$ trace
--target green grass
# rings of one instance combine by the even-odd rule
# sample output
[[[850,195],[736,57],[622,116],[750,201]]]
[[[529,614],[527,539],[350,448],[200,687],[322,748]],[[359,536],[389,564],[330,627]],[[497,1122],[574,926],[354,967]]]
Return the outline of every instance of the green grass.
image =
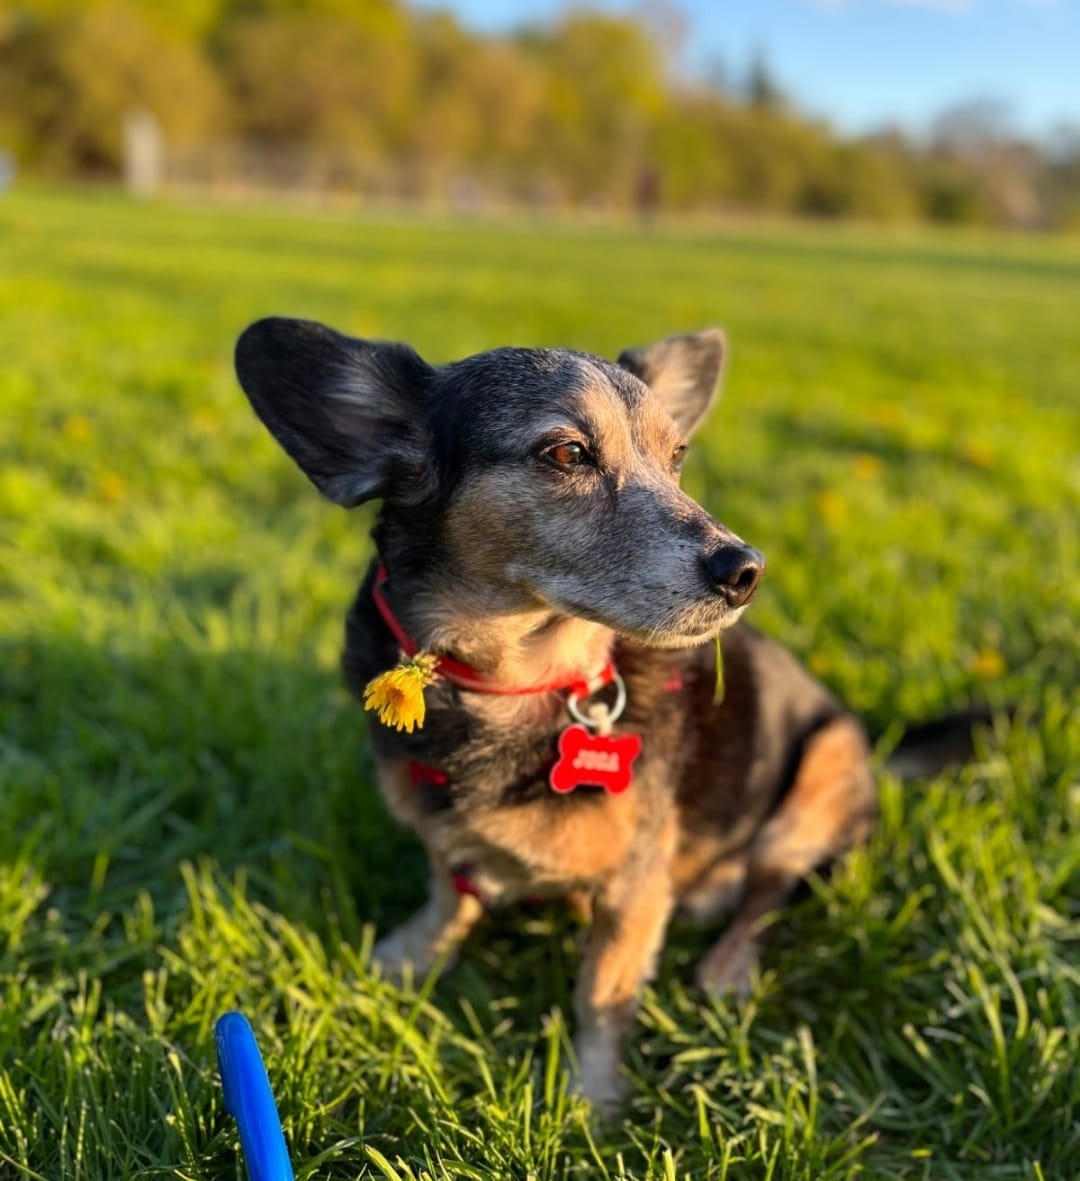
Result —
[[[0,1178],[239,1177],[236,1135],[216,1086],[211,1023],[226,1008],[242,1007],[257,1026],[301,1178],[875,1178],[1067,1179],[1080,1174],[1080,729],[1076,710],[1080,629],[1080,246],[1059,241],[900,236],[824,228],[682,232],[467,225],[133,205],[116,197],[25,191],[0,202]],[[723,323],[733,346],[727,396],[689,461],[688,487],[771,560],[752,620],[792,646],[889,741],[897,724],[972,701],[1018,702],[1019,719],[986,735],[971,766],[926,784],[882,783],[883,813],[874,840],[782,920],[750,1003],[706,1004],[685,983],[706,935],[674,929],[627,1055],[632,1097],[623,1119],[598,1128],[567,1090],[569,1004],[578,934],[557,907],[497,914],[446,979],[398,991],[367,969],[372,933],[404,917],[423,895],[423,861],[412,838],[388,820],[373,790],[360,709],[342,693],[336,668],[343,612],[369,554],[370,510],[346,514],[320,501],[259,427],[230,375],[231,341],[248,320],[273,311],[322,318],[349,331],[407,339],[435,362],[501,343],[572,344],[608,354],[677,329]]]

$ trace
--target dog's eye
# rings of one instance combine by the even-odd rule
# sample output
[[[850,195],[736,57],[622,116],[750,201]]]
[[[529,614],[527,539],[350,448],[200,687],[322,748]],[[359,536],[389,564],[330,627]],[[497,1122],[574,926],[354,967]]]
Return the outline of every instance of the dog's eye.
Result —
[[[589,453],[581,444],[571,441],[567,441],[555,445],[547,449],[544,454],[555,463],[561,466],[568,467],[577,466],[586,463],[589,459]]]
[[[681,468],[687,451],[687,444],[681,444],[675,448],[672,457],[672,468],[678,472]]]

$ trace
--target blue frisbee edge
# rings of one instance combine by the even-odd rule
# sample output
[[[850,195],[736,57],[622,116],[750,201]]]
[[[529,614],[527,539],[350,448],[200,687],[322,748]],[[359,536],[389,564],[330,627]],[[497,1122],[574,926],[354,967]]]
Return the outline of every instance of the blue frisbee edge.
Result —
[[[267,1075],[250,1023],[243,1014],[231,1010],[217,1020],[214,1028],[219,1068],[226,1108],[236,1121],[244,1159],[251,1181],[295,1181],[279,1116]]]

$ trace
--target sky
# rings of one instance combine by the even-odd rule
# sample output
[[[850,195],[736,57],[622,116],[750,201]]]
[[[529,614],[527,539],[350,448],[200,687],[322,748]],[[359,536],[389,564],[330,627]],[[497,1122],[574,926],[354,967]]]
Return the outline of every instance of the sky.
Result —
[[[755,51],[762,51],[778,80],[801,109],[824,117],[845,132],[859,132],[895,122],[915,131],[925,129],[936,114],[959,102],[990,99],[1005,103],[1015,127],[1028,134],[1045,134],[1064,121],[1080,125],[1080,0],[673,0],[689,27],[683,54],[687,70],[703,74],[716,59],[737,77]],[[546,21],[568,6],[555,0],[422,0],[425,7],[450,9],[468,26],[483,31],[505,31],[521,24]],[[630,13],[641,0],[584,0],[582,6]]]

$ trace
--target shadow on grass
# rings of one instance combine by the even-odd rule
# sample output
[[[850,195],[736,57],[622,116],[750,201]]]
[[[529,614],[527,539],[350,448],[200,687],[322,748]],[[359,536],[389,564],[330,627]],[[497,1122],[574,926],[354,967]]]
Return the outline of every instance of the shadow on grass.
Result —
[[[255,650],[211,652],[174,639],[141,651],[117,643],[104,648],[69,633],[47,641],[31,640],[0,652],[0,701],[5,712],[0,767],[7,785],[0,802],[0,861],[24,857],[51,889],[49,903],[69,923],[90,928],[105,914],[128,911],[145,891],[165,926],[190,906],[180,866],[207,859],[227,878],[242,875],[247,895],[314,933],[331,949],[339,936],[360,947],[366,923],[385,934],[425,899],[427,873],[424,854],[414,836],[390,818],[374,785],[362,710],[339,685],[337,671]],[[560,904],[515,907],[488,915],[457,966],[437,986],[433,998],[454,1022],[461,1022],[464,998],[489,1031],[508,1019],[523,1030],[537,1029],[554,1006],[569,1013],[583,934]],[[718,934],[675,924],[665,949],[659,987],[666,996],[690,979],[694,963]],[[815,899],[784,916],[778,942],[788,947],[789,931],[821,917],[821,903]],[[829,965],[820,965],[820,988],[828,991]]]
[[[71,634],[8,644],[0,654],[0,697],[4,718],[0,755],[6,787],[0,802],[0,847],[10,857],[29,847],[35,865],[53,888],[53,903],[81,914],[124,905],[143,889],[159,904],[170,908],[180,887],[179,863],[208,856],[228,874],[242,866],[265,901],[321,929],[326,889],[352,898],[351,913],[382,925],[401,918],[423,895],[423,859],[412,838],[390,819],[376,794],[364,740],[365,721],[329,670],[252,651],[206,653],[176,639],[141,652],[121,642],[100,648]]]
[[[336,941],[363,946],[365,922],[387,930],[422,900],[426,873],[419,845],[388,817],[373,786],[359,707],[338,688],[336,671],[255,651],[212,652],[173,639],[143,651],[97,646],[67,633],[0,651],[0,699],[5,717],[0,759],[0,867],[23,859],[54,888],[49,902],[63,923],[82,932],[60,966],[68,978],[83,972],[133,1016],[133,1034],[147,1054],[147,1089],[159,1088],[166,1042],[145,1025],[143,973],[169,963],[171,998],[195,998],[163,1035],[190,1049],[197,1102],[212,1110],[209,1029],[199,1005],[216,1014],[230,979],[270,1022],[317,1020],[329,996],[365,1049],[312,1065],[297,1040],[276,1051],[286,1111],[321,1113],[329,1095],[349,1096],[328,1126],[296,1114],[295,1143],[314,1146],[352,1135],[356,1126],[395,1150],[417,1143],[446,1103],[397,1089],[417,1086],[409,1056],[398,1079],[399,1035],[382,1024],[398,1002],[405,1036],[414,1037],[412,994],[388,999],[373,982],[346,978],[359,961]],[[750,1006],[705,1004],[687,986],[694,962],[717,934],[675,925],[664,951],[659,978],[626,1053],[633,1091],[625,1122],[604,1153],[650,1154],[649,1134],[682,1145],[701,1169],[715,1155],[712,1141],[694,1142],[698,1100],[727,1135],[759,1135],[758,1110],[768,1100],[770,1117],[814,1087],[821,1069],[829,1101],[798,1143],[830,1160],[870,1149],[849,1130],[865,1119],[906,1139],[916,1135],[939,1099],[936,1082],[896,1032],[930,1017],[947,1028],[969,1011],[935,1015],[944,970],[964,980],[964,964],[950,965],[963,913],[940,930],[943,887],[910,831],[912,815],[924,809],[921,790],[892,801],[874,849],[838,887],[824,885],[781,920],[765,960],[767,978]],[[431,999],[460,1036],[427,1042],[428,1016],[408,1054],[431,1053],[431,1078],[452,1080],[453,1100],[492,1128],[516,1121],[488,1100],[478,1055],[495,1065],[496,1087],[518,1088],[514,1102],[529,1105],[524,1079],[536,1080],[553,1009],[569,1014],[582,934],[559,905],[515,908],[489,916],[457,966],[436,985]],[[208,925],[203,933],[179,868],[203,857],[292,926],[297,942],[271,919],[251,921],[244,959]],[[154,900],[157,928],[126,950],[91,947],[117,912],[135,909],[143,891]],[[570,1121],[558,1129],[559,1151],[586,1156],[585,1133]],[[307,933],[318,935],[327,960],[307,959]],[[938,829],[943,786],[922,823]],[[972,839],[966,832],[950,836],[960,857]],[[277,939],[271,972],[264,937]],[[980,1026],[962,1044],[982,1043]],[[234,903],[210,886],[221,907]],[[323,1051],[336,1040],[319,1032]]]
[[[99,647],[71,634],[45,641],[29,640],[0,651],[0,700],[5,711],[0,766],[6,785],[0,804],[0,860],[25,859],[50,888],[49,905],[73,931],[130,910],[145,892],[166,928],[191,905],[180,870],[184,863],[209,860],[227,879],[242,875],[247,895],[315,933],[330,946],[341,935],[358,948],[368,922],[381,934],[406,918],[426,897],[426,857],[414,836],[391,819],[377,793],[366,747],[364,715],[329,670],[252,651],[205,652],[175,639],[141,652],[117,645]],[[458,965],[437,984],[434,1000],[458,1023],[464,997],[490,1030],[509,1018],[523,1029],[537,1029],[554,1006],[568,1013],[583,934],[560,903],[516,906],[487,916]],[[686,974],[710,936],[677,926],[670,961]]]

